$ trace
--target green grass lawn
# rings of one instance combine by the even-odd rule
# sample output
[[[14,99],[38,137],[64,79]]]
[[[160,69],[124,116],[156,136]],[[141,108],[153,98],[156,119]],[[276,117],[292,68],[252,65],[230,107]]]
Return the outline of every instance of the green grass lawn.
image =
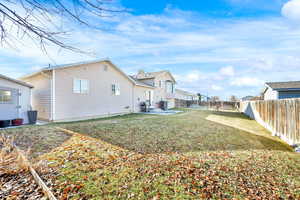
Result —
[[[270,137],[269,132],[264,132],[260,131],[260,136],[234,128],[206,120],[206,117],[214,113],[209,111],[191,111],[185,113],[169,116],[142,117],[137,115],[128,118],[115,118],[115,120],[86,122],[66,124],[60,126],[67,129],[82,133],[92,137],[97,138],[110,143],[132,151],[145,154],[146,153],[186,152],[209,151],[242,150],[279,150],[288,151],[292,149],[289,146],[274,137]],[[241,120],[249,120],[245,118],[242,118],[241,114],[238,114]],[[258,124],[255,121],[251,120],[254,124]]]
[[[131,115],[106,119],[67,123],[60,123],[31,129],[29,138],[40,133],[40,128],[45,136],[43,141],[38,138],[37,142],[45,145],[33,145],[33,149],[37,146],[45,150],[51,151],[37,158],[36,162],[40,160],[48,161],[49,166],[57,170],[58,175],[54,177],[55,187],[60,199],[234,199],[300,199],[300,155],[293,152],[291,148],[258,125],[253,121],[238,114],[217,113],[208,111],[189,111],[171,116]],[[223,117],[214,120],[228,121],[236,125],[240,125],[242,129],[248,129],[252,133],[212,121],[206,119],[210,116],[219,114]],[[72,136],[67,136],[59,130],[55,129],[55,125],[80,133]],[[56,144],[47,146],[47,133],[50,138],[49,142]],[[8,133],[16,135],[13,129]],[[23,128],[16,131],[21,133]]]

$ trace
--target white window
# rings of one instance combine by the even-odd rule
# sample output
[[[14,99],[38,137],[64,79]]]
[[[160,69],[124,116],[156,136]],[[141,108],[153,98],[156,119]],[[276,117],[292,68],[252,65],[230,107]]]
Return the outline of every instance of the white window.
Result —
[[[175,86],[172,82],[172,93],[175,93]]]
[[[0,90],[0,103],[11,103],[12,99],[12,92],[8,90]]]
[[[159,82],[159,87],[162,88],[163,88],[163,81],[161,79]]]
[[[120,95],[120,86],[117,84],[112,84],[112,95],[116,95],[116,96]]]
[[[87,94],[89,91],[89,82],[88,80],[80,79],[74,79],[73,86],[73,91],[74,93],[83,94]]]
[[[174,84],[172,82],[168,81],[166,83],[166,91],[169,93],[174,93],[175,89]]]

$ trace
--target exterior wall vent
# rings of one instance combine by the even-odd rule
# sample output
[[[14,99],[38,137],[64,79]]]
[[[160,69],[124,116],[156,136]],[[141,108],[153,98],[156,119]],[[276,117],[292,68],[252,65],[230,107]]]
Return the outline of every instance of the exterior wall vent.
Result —
[[[108,71],[108,66],[106,65],[104,65],[104,71]]]

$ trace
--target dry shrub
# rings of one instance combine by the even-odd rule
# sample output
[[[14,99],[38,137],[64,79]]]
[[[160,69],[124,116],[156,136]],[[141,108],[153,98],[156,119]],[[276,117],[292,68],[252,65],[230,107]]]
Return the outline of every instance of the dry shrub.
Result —
[[[14,144],[14,138],[10,138],[6,136],[2,135],[0,137],[0,174],[14,174],[18,173],[22,171],[28,171],[28,166],[29,166],[26,160],[21,155],[18,151],[18,150]],[[26,153],[21,152],[25,155]]]

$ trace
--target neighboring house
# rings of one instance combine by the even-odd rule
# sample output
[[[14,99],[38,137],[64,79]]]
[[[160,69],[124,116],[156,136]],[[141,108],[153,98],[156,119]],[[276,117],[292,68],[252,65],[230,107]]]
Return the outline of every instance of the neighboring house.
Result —
[[[181,100],[194,101],[199,100],[199,98],[197,94],[194,94],[190,92],[179,89],[176,89],[175,92],[175,98]]]
[[[133,76],[134,79],[142,83],[153,86],[154,87],[154,91],[151,95],[151,105],[155,107],[158,107],[160,101],[167,101],[168,103],[168,108],[174,108],[175,106],[175,87],[176,81],[175,79],[169,71],[149,72],[145,72],[142,70],[140,70],[137,75]]]
[[[241,101],[249,101],[262,100],[262,97],[260,96],[246,96],[242,98],[241,97]]]
[[[242,97],[241,100],[242,101],[249,101],[253,100],[254,96],[244,96],[246,97]]]
[[[269,82],[265,84],[266,87],[264,91],[263,92],[264,100],[274,100],[279,99],[296,98],[300,98],[300,81],[292,81],[288,82]]]
[[[20,118],[24,119],[24,123],[28,123],[28,118],[27,111],[31,109],[31,90],[33,86],[21,81],[10,78],[3,75],[0,75],[0,120],[10,120]]]
[[[148,95],[153,93],[154,87],[144,82],[137,82],[123,72],[109,60],[97,60],[99,61],[77,63],[47,67],[33,74],[22,77],[22,80],[34,85],[32,105],[34,109],[38,110],[38,115],[40,119],[52,121],[66,121],[91,118],[136,112],[140,112],[140,103],[144,101],[152,101],[152,97]]]

